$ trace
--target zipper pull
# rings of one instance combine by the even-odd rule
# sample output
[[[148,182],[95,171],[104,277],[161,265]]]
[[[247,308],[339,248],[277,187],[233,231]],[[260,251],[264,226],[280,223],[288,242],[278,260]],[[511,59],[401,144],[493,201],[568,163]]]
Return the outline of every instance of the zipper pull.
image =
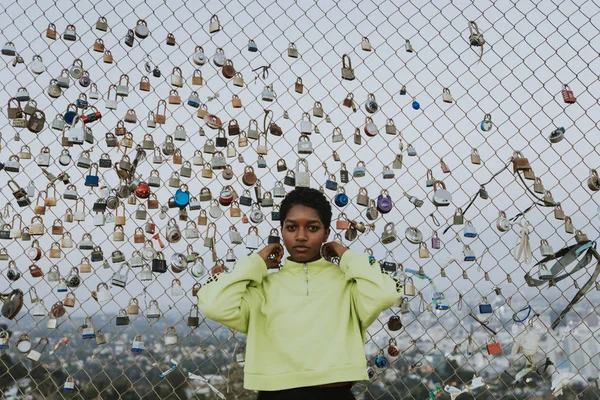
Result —
[[[309,293],[308,292],[308,274],[307,265],[308,264],[304,263],[304,267],[306,279],[306,291],[307,297]]]

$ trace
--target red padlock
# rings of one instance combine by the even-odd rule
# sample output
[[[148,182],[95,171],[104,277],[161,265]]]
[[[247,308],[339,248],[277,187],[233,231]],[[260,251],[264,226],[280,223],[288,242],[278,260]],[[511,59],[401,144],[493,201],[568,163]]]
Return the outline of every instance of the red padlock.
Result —
[[[564,102],[568,104],[572,104],[576,102],[576,98],[574,95],[572,89],[571,91],[567,84],[563,85],[563,90],[561,91],[563,98]]]
[[[245,215],[247,214],[243,214],[242,219],[242,223],[246,224],[249,223],[249,220],[247,216]]]
[[[92,111],[92,112],[82,116],[82,120],[85,124],[93,122],[101,119],[102,118],[102,114],[100,112],[96,107],[92,106],[91,108],[96,112]]]
[[[233,199],[233,193],[231,189],[225,188],[220,192],[219,202],[221,205],[226,206],[232,203]]]
[[[135,190],[135,194],[137,198],[143,199],[147,199],[150,195],[151,191],[149,186],[148,184],[144,182],[140,182],[137,186]]]

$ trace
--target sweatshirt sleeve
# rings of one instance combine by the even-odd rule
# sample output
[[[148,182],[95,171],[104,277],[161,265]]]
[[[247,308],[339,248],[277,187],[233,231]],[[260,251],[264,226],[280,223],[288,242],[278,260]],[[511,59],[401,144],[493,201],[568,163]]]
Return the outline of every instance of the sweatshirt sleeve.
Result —
[[[354,280],[355,284],[351,289],[351,297],[358,315],[362,328],[366,330],[377,318],[382,311],[392,306],[397,299],[402,296],[402,290],[395,279],[382,271],[378,262],[370,263],[368,254],[364,253],[358,253],[351,249],[347,249],[343,254],[339,265],[347,280]]]
[[[253,287],[258,287],[267,273],[267,267],[264,261],[256,252],[252,254],[239,259],[231,272],[218,274],[210,281],[201,287],[197,294],[198,307],[206,317],[242,333],[247,333],[250,312],[252,303],[251,298]]]

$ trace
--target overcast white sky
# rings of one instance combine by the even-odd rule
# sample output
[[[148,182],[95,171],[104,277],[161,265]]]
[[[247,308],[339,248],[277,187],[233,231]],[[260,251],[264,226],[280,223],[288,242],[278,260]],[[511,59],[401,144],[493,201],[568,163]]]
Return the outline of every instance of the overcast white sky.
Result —
[[[0,79],[2,105],[23,85],[46,113],[47,123],[77,98],[81,86],[73,85],[56,101],[45,93],[48,82],[79,57],[103,96],[94,103],[104,116],[91,126],[97,142],[91,157],[97,160],[106,148],[103,137],[130,108],[136,109],[139,124],[126,124],[138,142],[149,132],[159,144],[182,123],[191,139],[180,147],[186,161],[205,143],[197,131],[202,124],[192,107],[168,105],[167,124],[152,130],[146,127],[146,114],[169,95],[171,69],[181,67],[186,83],[179,91],[183,104],[194,89],[203,101],[218,91],[219,98],[207,104],[224,122],[235,118],[244,130],[252,117],[257,119],[261,128],[263,108],[272,109],[284,137],[268,136],[267,169],[256,169],[255,143],[241,150],[248,165],[253,165],[266,191],[285,176],[273,167],[281,156],[290,168],[295,165],[300,119],[318,100],[333,123],[312,116],[321,133],[310,136],[315,151],[308,158],[314,188],[326,183],[321,161],[337,176],[340,165],[330,157],[335,149],[351,172],[360,159],[367,164],[367,177],[352,180],[344,188],[353,200],[361,186],[374,198],[385,187],[397,204],[392,212],[377,220],[375,230],[351,245],[358,251],[370,246],[379,260],[388,248],[406,268],[423,267],[452,305],[461,291],[477,298],[499,285],[506,296],[521,287],[521,295],[514,298],[515,309],[540,292],[524,288],[523,274],[530,268],[519,264],[509,253],[517,238],[517,229],[500,235],[494,224],[500,209],[511,217],[532,203],[509,169],[487,187],[491,200],[478,200],[466,216],[481,235],[470,245],[478,257],[489,247],[481,267],[488,272],[492,282],[483,282],[483,271],[474,263],[460,262],[470,278],[465,282],[456,263],[447,268],[448,279],[439,277],[439,268],[450,255],[461,257],[462,245],[455,240],[452,229],[444,236],[428,217],[433,211],[439,222],[451,221],[455,208],[466,204],[473,193],[511,157],[514,149],[522,150],[538,175],[578,229],[583,229],[592,240],[597,236],[597,205],[585,183],[590,169],[599,167],[597,147],[598,84],[598,6],[592,1],[562,2],[543,1],[495,2],[370,2],[227,2],[109,2],[4,3],[0,12],[3,23],[0,42],[12,41],[26,62],[13,68],[11,57],[1,56],[6,65]],[[14,141],[15,129],[7,122],[5,105],[0,120],[2,135],[2,162],[28,144],[34,156],[46,145],[56,161],[62,149],[56,131],[48,129],[37,135],[22,130],[22,142]],[[195,45],[201,45],[210,58],[220,47],[243,75],[247,86],[240,88],[225,80],[211,62],[200,68],[206,85],[191,87],[191,76],[196,66],[190,61]],[[535,257],[539,257],[539,240],[547,238],[556,251],[568,240],[561,221],[554,220],[551,208],[532,210],[527,218],[535,228],[530,238]],[[356,146],[351,138],[355,128],[365,124],[364,101],[372,92],[381,108],[373,117],[380,134]],[[429,247],[431,234],[437,228],[444,248],[432,251],[433,258],[419,260],[416,247],[403,238],[406,227],[419,226]],[[404,137],[404,166],[393,180],[381,180],[382,166],[391,164],[399,147],[399,137],[385,134],[386,119],[391,118]],[[453,193],[453,205],[436,210],[430,200],[433,190],[425,186],[427,168]],[[23,162],[21,174],[0,174],[0,184],[4,186],[9,177],[24,185],[32,178],[39,190],[48,183],[33,160]],[[117,84],[122,73],[130,75],[130,96],[120,99],[117,111],[105,109],[108,85]],[[147,53],[159,67],[164,77],[150,77],[151,93],[137,91]],[[172,302],[163,292],[173,278],[170,272],[154,281],[147,289],[165,311]],[[146,20],[152,35],[128,48],[123,43],[124,35],[140,19]],[[486,40],[482,62],[478,62],[479,50],[468,47],[468,20],[476,20]],[[217,171],[212,181],[195,177],[183,180],[195,195],[206,185],[216,196],[225,182]],[[61,36],[68,23],[77,26],[77,42],[51,41],[44,36],[48,23],[54,23]],[[70,164],[68,171],[90,209],[98,194],[82,185],[86,172]],[[142,291],[142,286],[134,281],[135,269],[125,291],[112,289],[116,301],[107,309],[111,311]],[[23,272],[29,265],[23,242],[3,242]],[[166,185],[174,166],[170,163],[157,168],[165,184],[156,193],[163,204],[175,191]],[[83,276],[89,290],[110,279],[112,272],[95,264],[95,274]],[[377,243],[386,222],[394,222],[401,239],[385,247]],[[219,222],[218,256],[224,257],[227,247],[228,211]],[[40,296],[50,291],[47,283],[26,276],[11,286],[27,290],[34,282]],[[341,55],[349,54],[357,78],[353,81],[341,80]],[[67,275],[70,264],[77,265],[83,254],[73,247],[60,262],[61,274]],[[35,54],[41,55],[48,71],[36,77],[26,68]],[[114,64],[102,63],[102,54],[91,50],[98,37],[114,55]],[[77,244],[85,230],[93,228],[91,214],[84,225],[65,224]],[[562,294],[569,298],[576,292],[567,282],[543,293],[550,298]],[[577,97],[577,104],[565,106],[559,90],[567,82]],[[567,128],[564,141],[551,145],[546,138],[558,125]],[[63,201],[43,217],[47,226],[65,213]],[[101,242],[112,234],[112,224],[92,230],[94,241]],[[271,104],[260,100],[265,84],[273,85],[278,99]],[[364,208],[351,204],[343,210],[350,217],[365,221]],[[404,190],[425,200],[424,207],[416,209],[402,195]],[[135,206],[128,206],[126,234],[132,235],[137,222],[133,217]],[[348,92],[353,92],[358,109],[355,114],[341,104]],[[271,64],[268,78],[254,80],[252,69]],[[217,13],[222,31],[208,34],[208,20]],[[489,133],[477,127],[487,112],[495,125]],[[93,29],[98,16],[108,18],[108,33]],[[331,143],[333,128],[341,127],[346,143]],[[481,154],[482,166],[471,165],[469,156],[472,146]],[[115,171],[103,170],[101,182],[116,185]],[[174,251],[186,251],[184,240],[164,250],[168,260]],[[286,57],[289,42],[295,42],[301,57],[297,59]],[[191,244],[212,265],[201,238]],[[296,76],[301,76],[306,90],[302,95],[293,92]],[[455,103],[442,103],[442,88],[449,87]],[[233,93],[240,97],[245,108],[233,109],[230,102]],[[373,52],[361,51],[361,37],[368,36]],[[168,31],[173,33],[178,44],[173,47],[164,44]],[[255,39],[260,52],[252,53],[247,50],[248,39]],[[261,223],[260,234],[265,237],[275,222]],[[18,209],[27,224],[33,215],[32,209]],[[9,190],[2,191],[0,204],[13,201]],[[84,307],[87,312],[95,312],[95,301],[88,298]],[[418,157],[406,156],[408,142],[414,145]],[[441,173],[440,157],[450,166],[451,174]],[[244,166],[231,159],[236,176],[240,176]],[[138,169],[147,177],[154,165],[147,163]],[[114,246],[107,241],[101,245],[107,258]],[[191,301],[179,298],[178,306],[186,312]],[[248,253],[242,244],[234,248],[238,258]],[[407,54],[403,46],[408,38],[416,52]],[[46,272],[54,260],[44,259],[38,263]],[[83,149],[78,146],[68,149],[75,160]],[[47,235],[40,241],[47,250],[54,239]],[[192,280],[182,274],[184,289],[191,290]],[[128,257],[135,247],[127,243],[121,248]],[[75,292],[82,301],[88,296],[82,287]],[[63,168],[57,163],[49,168],[55,175]],[[410,107],[414,98],[422,105],[419,111]],[[236,225],[244,235],[248,227],[237,220]],[[54,291],[48,305],[63,297]],[[5,290],[10,284],[3,275],[0,285]],[[240,179],[234,186],[241,196],[243,189]],[[206,128],[207,138],[214,138],[217,132]],[[114,149],[109,152],[113,161],[120,159]],[[398,95],[404,83],[409,94]],[[509,272],[514,283],[505,282]],[[154,222],[163,224],[156,213]],[[189,212],[194,220],[198,211]]]

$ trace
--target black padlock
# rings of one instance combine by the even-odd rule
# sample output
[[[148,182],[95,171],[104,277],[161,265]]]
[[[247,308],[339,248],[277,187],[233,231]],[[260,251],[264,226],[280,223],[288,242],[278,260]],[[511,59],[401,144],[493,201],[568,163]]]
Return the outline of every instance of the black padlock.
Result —
[[[157,66],[156,65],[152,72],[153,76],[155,77],[159,77],[161,76],[161,72]]]
[[[225,137],[221,137],[217,136],[215,142],[216,147],[227,147],[228,143],[228,139]]]
[[[271,230],[269,235],[268,238],[268,244],[279,243],[280,243],[280,238],[277,233],[277,231],[275,228]]]
[[[93,250],[91,254],[91,260],[92,262],[96,262],[103,261],[104,257],[103,258],[103,253],[100,248],[99,250]]]
[[[240,205],[248,206],[252,206],[252,198],[248,196],[243,195],[241,196],[240,196],[238,200]]]
[[[387,261],[383,261],[381,264],[382,268],[387,272],[395,272],[397,268],[397,264],[395,262]]]
[[[124,41],[127,46],[132,47],[133,47],[134,39],[134,35],[133,30],[129,29],[126,36]]]
[[[340,181],[343,183],[348,183],[349,181],[349,174],[347,170],[345,169],[340,169]]]
[[[283,183],[288,186],[292,186],[295,187],[295,178],[294,176],[286,175],[284,178],[284,179]]]
[[[152,261],[152,272],[163,273],[167,272],[167,263],[165,259],[160,255],[159,258],[154,258]],[[160,253],[159,254],[163,254],[161,253]]]
[[[395,315],[392,315],[388,321],[388,329],[390,329],[392,331],[396,331],[401,329],[402,327],[403,326],[399,316]]]
[[[81,282],[81,281],[80,277],[77,275],[73,275],[69,277],[68,276],[67,283],[66,281],[68,287],[75,288],[79,286]]]
[[[106,202],[106,200],[102,198],[99,198],[93,205],[92,211],[97,212],[105,212],[107,207]]]
[[[124,316],[117,316],[116,319],[116,325],[129,325],[130,319],[128,318],[130,317],[126,315]]]

